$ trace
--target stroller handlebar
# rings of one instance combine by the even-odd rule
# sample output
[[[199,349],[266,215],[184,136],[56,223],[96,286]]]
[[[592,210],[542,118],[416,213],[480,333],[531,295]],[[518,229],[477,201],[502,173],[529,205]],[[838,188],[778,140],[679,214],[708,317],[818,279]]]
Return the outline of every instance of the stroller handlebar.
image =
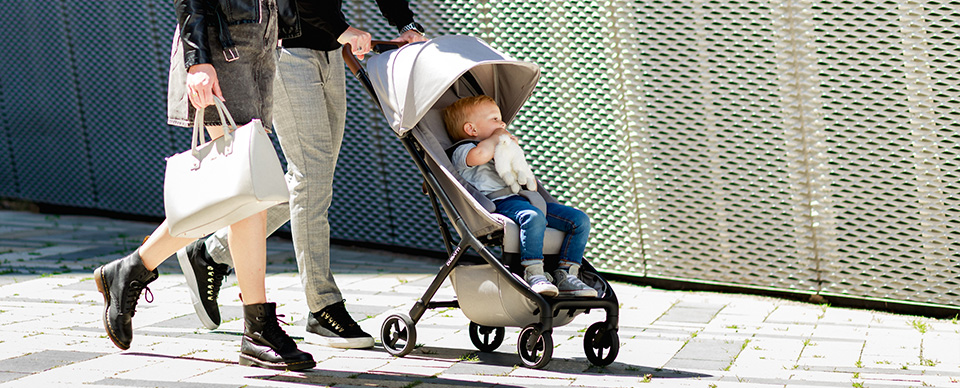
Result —
[[[356,76],[361,69],[360,61],[353,53],[352,46],[348,43],[343,45],[342,51],[342,55],[347,66],[354,75]],[[388,51],[402,47],[406,42],[387,41],[377,40],[372,40],[371,43],[372,51],[379,54]]]

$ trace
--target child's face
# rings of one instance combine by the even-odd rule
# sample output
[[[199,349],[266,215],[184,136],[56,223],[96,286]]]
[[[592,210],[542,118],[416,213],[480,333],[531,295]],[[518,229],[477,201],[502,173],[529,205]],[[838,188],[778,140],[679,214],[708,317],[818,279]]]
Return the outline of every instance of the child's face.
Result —
[[[494,103],[486,102],[474,107],[469,117],[465,130],[469,136],[481,141],[486,139],[493,135],[497,130],[505,128],[506,124],[502,121],[500,108]]]

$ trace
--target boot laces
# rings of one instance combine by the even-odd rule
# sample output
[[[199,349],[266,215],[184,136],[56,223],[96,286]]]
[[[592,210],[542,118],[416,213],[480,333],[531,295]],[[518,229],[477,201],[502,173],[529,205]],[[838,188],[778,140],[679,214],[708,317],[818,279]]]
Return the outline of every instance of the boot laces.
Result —
[[[154,299],[152,292],[145,284],[139,281],[133,280],[130,283],[122,303],[123,312],[129,311],[131,316],[135,315],[137,302],[140,296],[141,292],[145,290],[144,298],[147,303],[152,303]]]
[[[283,322],[278,318],[284,315],[277,315],[277,321],[267,322],[263,328],[263,338],[275,346],[277,350],[291,349],[291,347],[296,348],[296,343],[280,326],[278,322]]]

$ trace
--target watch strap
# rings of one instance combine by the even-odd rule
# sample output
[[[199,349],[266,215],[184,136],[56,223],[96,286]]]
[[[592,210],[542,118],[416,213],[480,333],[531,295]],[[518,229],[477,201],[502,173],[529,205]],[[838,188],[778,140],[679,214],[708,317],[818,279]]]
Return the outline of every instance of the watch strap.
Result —
[[[424,34],[425,30],[422,25],[416,22],[412,22],[408,24],[403,26],[398,29],[400,35],[410,30],[414,30],[421,34]]]

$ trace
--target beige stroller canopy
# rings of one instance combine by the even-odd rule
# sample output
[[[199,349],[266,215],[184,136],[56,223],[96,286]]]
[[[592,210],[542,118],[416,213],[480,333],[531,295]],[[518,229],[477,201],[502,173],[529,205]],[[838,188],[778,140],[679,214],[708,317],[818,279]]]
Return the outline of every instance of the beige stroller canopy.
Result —
[[[519,61],[494,49],[475,37],[454,35],[439,37],[426,42],[410,44],[384,54],[372,56],[367,62],[366,68],[384,114],[393,130],[402,137],[420,121],[447,90],[464,74],[469,71],[485,93],[495,99],[500,107],[503,121],[509,123],[532,93],[540,75],[539,66],[533,63]]]

